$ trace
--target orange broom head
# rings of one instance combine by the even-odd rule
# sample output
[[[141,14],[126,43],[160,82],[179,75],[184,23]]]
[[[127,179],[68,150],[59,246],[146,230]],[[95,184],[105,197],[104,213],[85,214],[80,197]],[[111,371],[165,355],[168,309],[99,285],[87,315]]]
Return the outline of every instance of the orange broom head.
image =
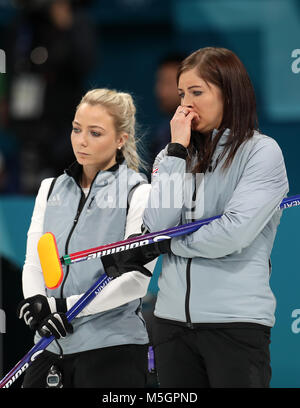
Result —
[[[37,246],[41,266],[46,286],[50,289],[54,289],[58,287],[62,281],[63,277],[63,271],[57,248],[55,236],[51,232],[47,232],[40,238]]]

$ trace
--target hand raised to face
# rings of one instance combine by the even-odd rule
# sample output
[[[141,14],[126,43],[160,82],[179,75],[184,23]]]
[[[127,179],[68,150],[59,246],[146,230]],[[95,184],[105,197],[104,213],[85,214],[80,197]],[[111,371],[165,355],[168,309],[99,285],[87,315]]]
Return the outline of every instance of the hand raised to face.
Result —
[[[188,147],[190,140],[191,135],[192,123],[197,123],[199,117],[197,113],[190,108],[180,105],[176,110],[174,116],[170,122],[171,130],[171,143],[181,143],[184,147]]]

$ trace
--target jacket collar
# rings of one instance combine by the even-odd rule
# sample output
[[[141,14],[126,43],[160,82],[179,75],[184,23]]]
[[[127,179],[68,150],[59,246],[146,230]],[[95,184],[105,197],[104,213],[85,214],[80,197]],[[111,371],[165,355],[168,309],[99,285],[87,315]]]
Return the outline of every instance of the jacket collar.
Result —
[[[228,137],[230,133],[230,129],[228,128],[226,129],[225,129],[223,133],[222,134],[222,135],[219,140],[218,145],[222,145],[226,143],[228,139]],[[214,129],[212,133],[212,139],[214,139],[218,133],[218,130],[216,129]]]
[[[227,142],[228,141],[228,137],[230,133],[230,129],[226,128],[228,129],[225,129],[220,138],[216,147],[215,151],[222,149]],[[197,149],[195,150],[199,150],[200,143],[199,136],[199,132],[197,138],[197,132],[192,132],[192,136],[193,135],[195,136],[192,138],[194,146]],[[211,136],[212,140],[217,136],[218,132],[217,128],[216,130],[215,128],[212,132]]]
[[[80,164],[76,161],[75,161],[63,172],[69,176],[73,178],[78,185],[79,185],[81,180],[82,172],[83,169],[81,164]],[[119,166],[125,161],[123,158],[122,163],[118,162],[108,169],[102,172],[103,171],[100,170],[95,177],[95,178],[101,173],[107,172],[111,173],[117,170],[118,170]]]

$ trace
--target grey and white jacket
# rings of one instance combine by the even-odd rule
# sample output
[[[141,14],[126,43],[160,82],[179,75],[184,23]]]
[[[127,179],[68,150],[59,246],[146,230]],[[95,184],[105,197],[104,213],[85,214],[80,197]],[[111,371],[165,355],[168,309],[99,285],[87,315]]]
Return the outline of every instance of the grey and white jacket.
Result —
[[[275,140],[265,135],[255,132],[254,136],[240,146],[229,168],[224,171],[221,167],[226,157],[217,163],[229,133],[228,129],[222,136],[215,151],[212,162],[212,170],[201,176],[189,175],[185,159],[169,153],[172,143],[159,153],[153,166],[152,185],[148,203],[144,213],[143,224],[150,232],[162,230],[199,219],[204,219],[222,214],[220,218],[194,232],[182,237],[173,238],[171,244],[172,254],[163,256],[162,272],[159,278],[159,289],[155,311],[157,317],[185,323],[189,326],[193,323],[220,323],[243,322],[256,323],[272,327],[275,321],[274,315],[276,302],[269,283],[270,273],[269,260],[281,214],[277,207],[288,192],[288,181],[282,152]],[[198,180],[197,194],[194,187]]]
[[[62,255],[122,240],[133,234],[141,232],[142,214],[149,194],[150,186],[141,175],[128,168],[124,161],[123,164],[114,166],[110,171],[99,171],[90,188],[89,193],[85,196],[77,181],[78,164],[71,166],[69,170],[57,178],[50,195],[47,200],[51,179],[44,179],[37,197],[30,227],[28,233],[26,257],[23,273],[23,290],[25,298],[39,293],[50,296],[67,298],[68,310],[79,298],[104,272],[101,259],[92,260],[63,267],[64,278],[59,288],[51,290],[45,288],[36,248],[38,240],[43,233],[50,231],[55,235],[59,254]],[[125,344],[148,344],[148,337],[141,311],[141,299],[146,293],[150,278],[136,271],[132,271],[114,279],[102,291],[73,321],[74,333],[58,341],[65,354],[74,353],[104,347]],[[61,352],[54,342],[46,349],[55,353]],[[154,260],[148,267],[152,271],[156,262]],[[34,341],[40,340],[37,333]]]

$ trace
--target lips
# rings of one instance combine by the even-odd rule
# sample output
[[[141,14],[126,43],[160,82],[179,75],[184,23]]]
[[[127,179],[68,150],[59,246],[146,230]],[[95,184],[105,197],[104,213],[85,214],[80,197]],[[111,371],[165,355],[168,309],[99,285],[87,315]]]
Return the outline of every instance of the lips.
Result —
[[[91,155],[83,152],[82,152],[77,152],[78,155],[84,156],[88,156]]]

